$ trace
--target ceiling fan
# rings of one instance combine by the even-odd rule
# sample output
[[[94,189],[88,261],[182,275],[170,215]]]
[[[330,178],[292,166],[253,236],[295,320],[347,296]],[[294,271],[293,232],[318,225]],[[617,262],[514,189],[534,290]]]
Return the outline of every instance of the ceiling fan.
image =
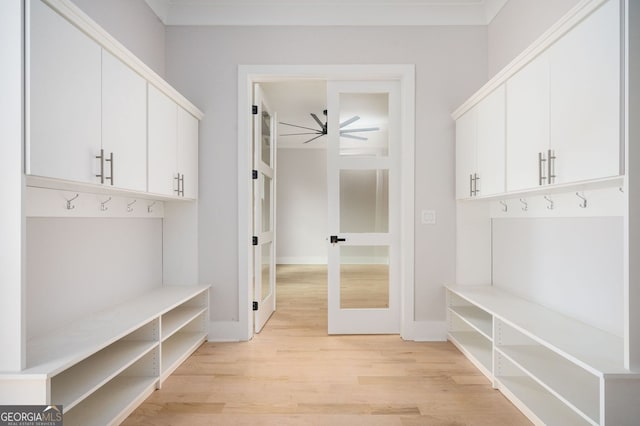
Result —
[[[321,128],[317,129],[283,122],[278,122],[280,124],[312,131],[310,132],[283,134],[279,135],[281,136],[313,135],[314,136],[302,143],[305,144],[311,142],[327,134],[328,130],[326,118],[324,124],[315,113],[309,113],[312,117]],[[373,127],[349,129],[342,129],[345,127],[355,122],[361,118],[356,115],[340,123],[340,136],[342,137],[365,141],[369,139],[363,136],[354,135],[353,133],[376,131],[381,130],[377,127]],[[327,115],[327,111],[326,109],[322,111],[325,118]]]

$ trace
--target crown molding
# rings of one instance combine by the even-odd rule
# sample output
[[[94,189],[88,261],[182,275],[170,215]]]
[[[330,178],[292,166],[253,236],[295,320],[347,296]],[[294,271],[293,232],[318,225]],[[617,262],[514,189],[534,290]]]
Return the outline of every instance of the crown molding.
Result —
[[[488,25],[508,0],[327,0],[308,0],[304,1],[280,0],[144,0],[162,21],[166,25],[269,26],[405,26],[440,25]]]

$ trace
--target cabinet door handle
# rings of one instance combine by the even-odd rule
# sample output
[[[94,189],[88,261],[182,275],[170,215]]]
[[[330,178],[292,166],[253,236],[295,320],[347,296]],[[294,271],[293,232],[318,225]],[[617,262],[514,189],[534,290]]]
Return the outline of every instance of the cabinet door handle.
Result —
[[[113,186],[114,184],[114,157],[113,152],[111,152],[109,158],[103,160],[110,163],[110,176],[103,179],[108,180],[110,181],[110,185]]]
[[[541,186],[545,183],[546,179],[544,175],[545,168],[542,164],[547,161],[544,156],[544,153],[540,152],[538,154],[538,161],[539,181],[539,186]]]
[[[549,149],[548,151],[547,160],[547,166],[548,174],[547,172],[548,182],[549,184],[553,184],[556,176],[554,173],[555,171],[555,161],[556,157],[553,150]]]
[[[181,189],[180,194],[183,198],[184,196],[184,174],[182,174],[180,179],[181,185]]]
[[[479,192],[478,185],[478,180],[480,180],[480,179],[477,173],[474,173],[474,195],[477,196],[480,191]]]
[[[95,156],[95,158],[100,160],[100,173],[94,176],[101,178],[100,179],[100,183],[104,185],[104,151],[102,148],[99,155]]]
[[[473,185],[474,181],[473,174],[470,174],[469,177],[470,177],[469,184],[470,192],[469,196],[472,197],[474,194],[474,190]]]
[[[174,177],[174,179],[177,183],[177,189],[174,189],[174,193],[175,191],[177,195],[180,196],[180,173],[176,173],[178,174]]]

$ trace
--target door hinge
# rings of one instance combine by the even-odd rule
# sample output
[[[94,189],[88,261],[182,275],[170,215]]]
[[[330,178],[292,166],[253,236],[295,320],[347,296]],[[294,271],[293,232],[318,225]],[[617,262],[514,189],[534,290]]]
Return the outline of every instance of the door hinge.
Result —
[[[252,179],[256,180],[257,178],[258,180],[258,171],[256,170],[252,170]]]
[[[252,244],[253,246],[257,246],[258,244],[258,238],[257,236],[253,236],[252,239]]]
[[[252,113],[253,115],[257,115],[258,113],[258,106],[256,105],[252,105]]]
[[[257,301],[253,301],[252,306],[252,310],[254,311],[258,311],[259,305]]]

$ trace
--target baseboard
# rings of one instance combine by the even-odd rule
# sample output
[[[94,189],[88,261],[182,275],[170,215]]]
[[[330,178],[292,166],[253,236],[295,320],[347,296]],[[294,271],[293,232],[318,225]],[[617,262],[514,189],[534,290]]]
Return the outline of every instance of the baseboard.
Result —
[[[447,341],[447,325],[446,321],[413,321],[413,327],[412,340],[420,342],[437,341]]]
[[[327,265],[327,258],[320,256],[318,257],[276,257],[276,263],[279,264],[306,265]]]
[[[236,321],[211,321],[209,324],[209,333],[207,339],[210,342],[237,342],[243,340],[239,337],[243,335],[240,325],[240,322]]]

